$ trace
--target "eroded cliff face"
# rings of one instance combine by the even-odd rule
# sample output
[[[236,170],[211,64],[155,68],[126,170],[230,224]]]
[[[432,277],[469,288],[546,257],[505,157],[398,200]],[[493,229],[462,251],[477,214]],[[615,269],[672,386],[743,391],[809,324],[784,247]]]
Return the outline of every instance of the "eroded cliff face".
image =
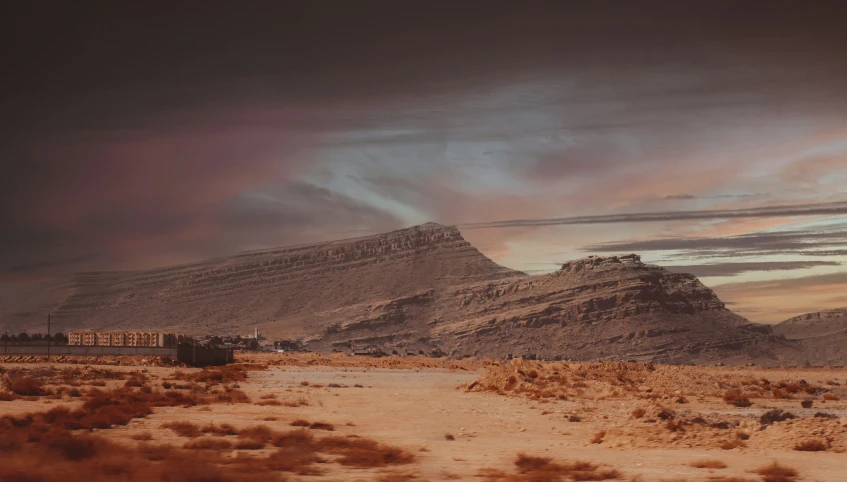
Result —
[[[589,257],[564,264],[561,269],[551,274],[515,280],[465,286],[454,292],[457,309],[452,320],[446,320],[434,330],[434,336],[448,341],[449,350],[494,356],[532,354],[549,358],[560,356],[571,359],[627,359],[686,362],[732,357],[769,356],[767,346],[775,340],[767,326],[755,325],[728,310],[715,294],[692,275],[672,273],[660,267],[643,264],[637,254],[617,257]]]
[[[457,285],[450,290],[425,294],[374,307],[355,322],[340,325],[315,342],[314,346],[324,348],[375,345],[387,351],[435,345],[454,355],[479,355],[496,357],[531,354],[542,357],[592,360],[601,359],[680,362],[748,361],[774,358],[774,350],[780,343],[767,326],[753,324],[728,310],[715,294],[692,275],[669,272],[660,267],[643,264],[636,254],[618,257],[591,257],[566,263],[555,273]]]
[[[242,253],[236,256],[162,269],[119,273],[80,273],[63,285],[68,293],[48,308],[58,322],[71,328],[168,328],[201,333],[213,331],[227,333],[258,325],[267,333],[288,336],[320,332],[325,324],[343,322],[367,310],[367,305],[383,303],[426,290],[441,290],[453,284],[481,280],[492,280],[523,274],[498,265],[480,253],[462,237],[457,228],[430,223],[379,235],[324,243]],[[13,314],[2,320],[6,324],[27,325],[27,314]]]

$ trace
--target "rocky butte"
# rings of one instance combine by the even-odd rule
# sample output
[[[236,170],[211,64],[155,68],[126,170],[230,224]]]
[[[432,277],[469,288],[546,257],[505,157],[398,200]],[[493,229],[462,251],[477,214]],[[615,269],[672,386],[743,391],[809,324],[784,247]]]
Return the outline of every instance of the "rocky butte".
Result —
[[[770,326],[754,324],[728,310],[714,293],[693,276],[642,263],[637,255],[586,258],[566,263],[554,273],[532,276],[497,265],[465,240],[457,228],[430,223],[373,236],[250,252],[184,265],[135,272],[88,272],[44,285],[24,296],[0,299],[0,323],[14,331],[39,323],[49,310],[59,328],[163,329],[193,333],[246,333],[256,327],[273,338],[299,338],[315,351],[375,347],[385,350],[442,350],[450,355],[559,357],[578,360],[630,360],[679,363],[774,363],[802,360],[808,348],[772,332]]]

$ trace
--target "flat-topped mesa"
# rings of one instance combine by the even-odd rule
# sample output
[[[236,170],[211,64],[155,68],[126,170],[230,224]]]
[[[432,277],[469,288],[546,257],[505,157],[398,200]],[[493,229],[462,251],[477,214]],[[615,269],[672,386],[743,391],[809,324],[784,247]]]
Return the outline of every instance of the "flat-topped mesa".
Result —
[[[590,256],[580,259],[567,262],[563,264],[560,270],[567,273],[577,273],[586,270],[611,269],[634,266],[644,266],[639,255],[635,254],[629,254],[621,256],[610,256],[606,257],[598,256]]]

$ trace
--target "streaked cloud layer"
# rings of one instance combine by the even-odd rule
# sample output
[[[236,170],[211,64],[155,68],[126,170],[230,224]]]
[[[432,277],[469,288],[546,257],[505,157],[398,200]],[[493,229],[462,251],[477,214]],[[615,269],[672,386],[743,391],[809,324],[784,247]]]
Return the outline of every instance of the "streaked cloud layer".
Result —
[[[821,309],[844,302],[837,279],[847,261],[847,97],[847,65],[843,61],[847,36],[837,11],[776,2],[765,8],[686,2],[624,2],[590,7],[541,2],[461,2],[446,9],[416,2],[323,5],[306,2],[272,2],[244,12],[217,6],[168,5],[166,18],[155,4],[18,5],[4,17],[2,50],[11,67],[2,81],[0,208],[0,272],[10,280],[78,269],[125,269],[159,266],[251,249],[369,234],[429,221],[461,225],[466,238],[499,263],[533,272],[551,271],[564,260],[594,252],[641,252],[647,260],[694,271],[750,319],[772,322],[814,305]],[[802,279],[785,301],[771,305],[768,293],[788,293],[780,284]]]

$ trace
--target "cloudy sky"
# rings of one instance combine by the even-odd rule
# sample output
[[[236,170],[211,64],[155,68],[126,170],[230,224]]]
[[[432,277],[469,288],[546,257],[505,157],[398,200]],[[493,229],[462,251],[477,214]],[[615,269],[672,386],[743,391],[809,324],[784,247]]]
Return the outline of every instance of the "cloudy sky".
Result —
[[[847,33],[836,2],[481,2],[255,1],[247,2],[8,2],[0,13],[4,74],[0,79],[0,175],[0,277],[7,282],[76,270],[149,268],[259,248],[365,235],[432,221],[460,226],[466,238],[496,262],[532,273],[550,272],[565,260],[590,254],[638,252],[648,261],[697,274],[739,313],[754,321],[776,322],[794,314],[847,305],[847,139]]]

